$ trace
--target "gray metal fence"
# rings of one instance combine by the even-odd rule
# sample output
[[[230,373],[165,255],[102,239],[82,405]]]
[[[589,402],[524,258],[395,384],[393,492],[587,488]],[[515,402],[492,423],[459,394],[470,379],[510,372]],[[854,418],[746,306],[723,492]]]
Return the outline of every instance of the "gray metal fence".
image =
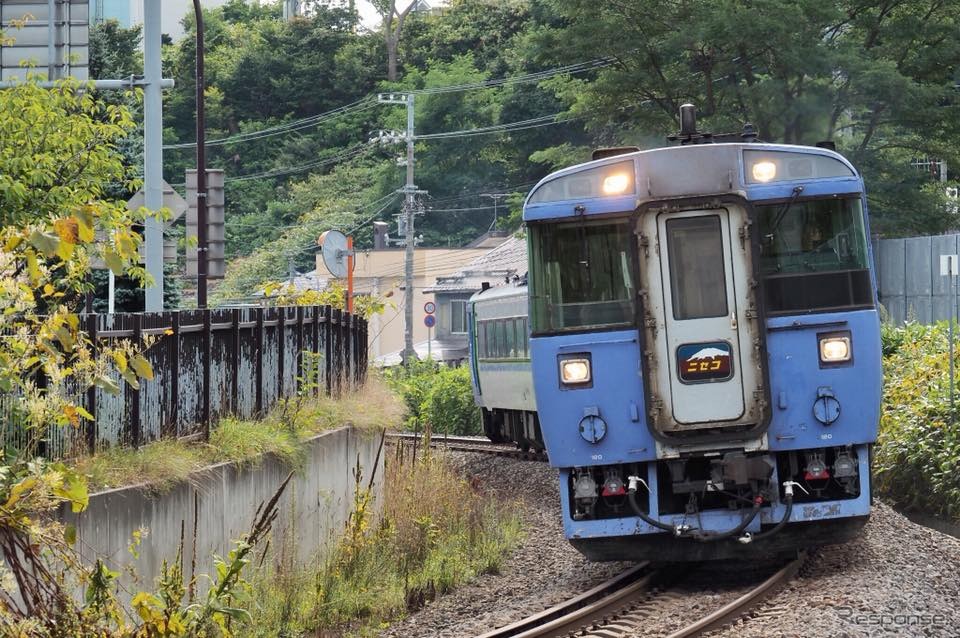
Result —
[[[243,308],[83,316],[84,326],[94,345],[127,338],[138,344],[144,335],[156,335],[157,341],[144,354],[153,367],[154,379],[141,381],[139,390],[123,383],[119,395],[97,388],[88,389],[79,400],[94,418],[77,428],[50,428],[39,442],[29,438],[35,435],[18,425],[11,396],[1,401],[4,419],[2,447],[12,453],[32,443],[40,455],[62,457],[112,446],[136,446],[162,438],[207,437],[219,418],[230,415],[255,419],[282,398],[291,397],[304,390],[335,395],[364,381],[367,363],[367,325],[363,319],[327,306]],[[304,365],[311,358],[316,365]]]
[[[940,275],[940,255],[960,253],[960,234],[917,237],[898,239],[880,239],[873,242],[880,300],[893,322],[901,324],[908,320],[929,323],[947,319],[950,315],[951,297],[951,278]],[[957,285],[955,277],[952,285]]]

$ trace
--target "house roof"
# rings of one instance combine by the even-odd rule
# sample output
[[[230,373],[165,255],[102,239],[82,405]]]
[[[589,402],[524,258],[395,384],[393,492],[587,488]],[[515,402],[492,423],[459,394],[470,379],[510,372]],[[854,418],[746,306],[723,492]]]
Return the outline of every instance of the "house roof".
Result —
[[[423,293],[472,293],[480,290],[484,281],[494,285],[505,282],[515,275],[521,276],[527,274],[527,247],[525,237],[511,236],[495,248],[471,261],[467,266],[450,275],[437,278],[435,285],[424,289]]]

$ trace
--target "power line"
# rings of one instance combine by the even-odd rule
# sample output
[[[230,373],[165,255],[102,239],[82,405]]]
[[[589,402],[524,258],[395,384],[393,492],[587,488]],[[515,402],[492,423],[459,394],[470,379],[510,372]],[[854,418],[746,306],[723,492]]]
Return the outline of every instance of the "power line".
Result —
[[[564,120],[555,120],[562,112],[516,122],[495,125],[484,127],[439,133],[416,135],[417,140],[450,138],[451,137],[462,137],[512,131],[570,122],[581,118],[572,118]]]
[[[503,86],[519,83],[534,82],[563,74],[576,74],[612,65],[617,59],[609,56],[590,60],[585,62],[577,63],[533,73],[478,82],[444,87],[433,87],[411,91],[416,94],[431,94],[455,92]]]
[[[443,87],[434,87],[401,92],[425,95],[458,92],[501,87],[521,83],[536,82],[563,74],[577,74],[611,65],[617,60],[612,57],[603,57],[587,61],[526,74]],[[350,114],[366,111],[378,105],[373,96],[367,96],[349,104],[328,111],[264,129],[205,141],[206,147],[248,142],[297,131],[318,125],[326,121]],[[196,141],[164,145],[163,150],[191,149],[196,147]]]
[[[359,113],[371,109],[377,105],[376,101],[369,95],[350,104],[322,113],[264,129],[206,141],[205,147],[216,146],[253,141],[265,138],[297,131],[318,125],[326,121],[354,113]],[[189,142],[164,145],[163,150],[171,150],[195,148],[197,142]]]

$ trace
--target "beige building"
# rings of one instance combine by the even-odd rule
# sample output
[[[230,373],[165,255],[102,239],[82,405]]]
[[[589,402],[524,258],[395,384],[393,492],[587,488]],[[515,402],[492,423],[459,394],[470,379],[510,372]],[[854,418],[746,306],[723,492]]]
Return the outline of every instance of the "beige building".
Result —
[[[394,363],[399,361],[399,354],[404,346],[404,264],[405,252],[403,248],[383,248],[357,252],[354,273],[354,289],[356,294],[374,294],[385,298],[388,307],[385,312],[370,319],[368,329],[369,357],[371,361]],[[416,248],[414,255],[414,281],[413,338],[418,355],[422,358],[426,358],[428,330],[424,323],[424,303],[435,300],[433,293],[424,294],[424,290],[435,285],[437,278],[456,272],[478,257],[487,253],[493,245],[503,241],[504,237],[498,235],[494,237],[485,237],[465,248]],[[323,273],[322,277],[328,277],[321,255],[317,253],[317,273]]]

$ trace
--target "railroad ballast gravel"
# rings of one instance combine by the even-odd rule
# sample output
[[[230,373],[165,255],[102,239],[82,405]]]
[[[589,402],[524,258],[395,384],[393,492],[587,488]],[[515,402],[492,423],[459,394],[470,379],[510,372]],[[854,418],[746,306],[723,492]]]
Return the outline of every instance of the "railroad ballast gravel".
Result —
[[[801,572],[782,590],[739,621],[709,636],[726,638],[905,636],[960,636],[960,540],[913,523],[884,504],[876,503],[870,520],[859,538],[844,545],[827,546],[812,552]],[[520,499],[526,533],[519,546],[505,560],[501,574],[481,576],[387,628],[381,635],[389,638],[471,637],[512,622],[570,598],[629,567],[626,563],[589,563],[567,543],[562,533],[556,470],[543,463],[519,461],[513,458],[453,452],[448,456],[478,486],[510,500]],[[713,609],[702,609],[707,601],[729,600],[743,585],[733,580],[728,584],[698,592],[681,585],[668,593],[646,627],[645,635],[668,633],[690,618],[667,621],[674,616],[688,616],[693,608],[704,615]],[[694,574],[690,584],[703,581]],[[682,600],[688,594],[697,601]]]

